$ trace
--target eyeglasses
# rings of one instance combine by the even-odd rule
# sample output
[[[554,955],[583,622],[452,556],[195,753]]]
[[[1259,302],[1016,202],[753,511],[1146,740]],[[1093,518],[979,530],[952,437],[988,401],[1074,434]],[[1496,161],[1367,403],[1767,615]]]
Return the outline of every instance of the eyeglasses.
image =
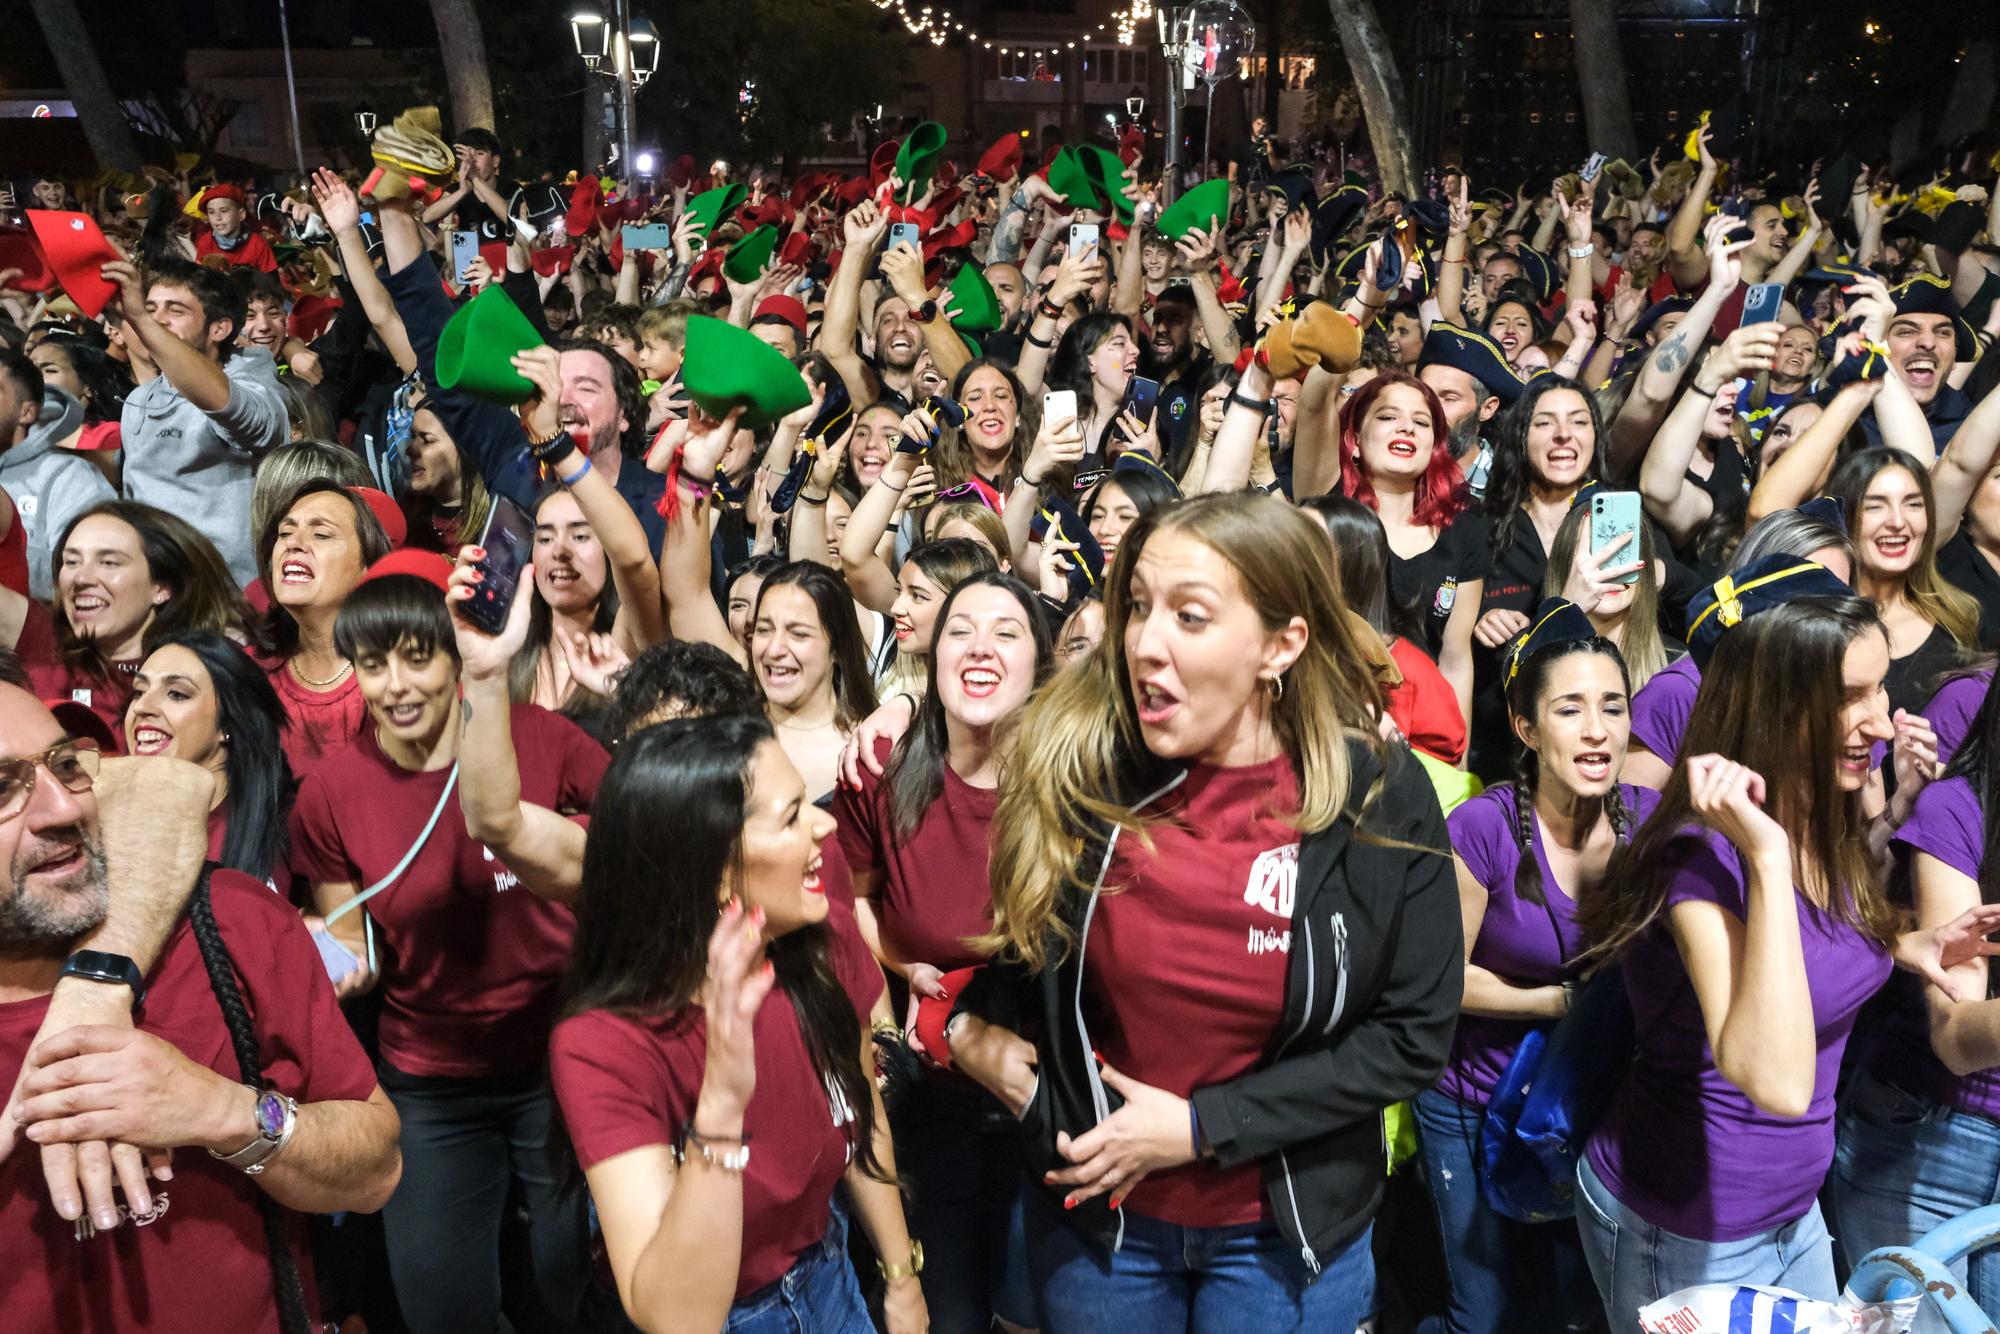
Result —
[[[37,781],[37,769],[46,769],[55,781],[73,794],[90,790],[99,771],[101,755],[95,742],[87,739],[64,739],[38,755],[0,759],[0,819],[12,818],[26,806]]]

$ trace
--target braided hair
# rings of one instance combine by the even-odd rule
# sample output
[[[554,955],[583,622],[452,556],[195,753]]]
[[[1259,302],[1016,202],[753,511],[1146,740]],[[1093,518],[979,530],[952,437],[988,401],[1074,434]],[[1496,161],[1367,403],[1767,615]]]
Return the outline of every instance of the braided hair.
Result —
[[[1548,902],[1537,859],[1533,856],[1534,800],[1540,777],[1537,751],[1517,743],[1512,787],[1513,833],[1520,854],[1513,888],[1518,898],[1548,908]],[[1598,636],[1556,643],[1527,657],[1506,690],[1506,702],[1510,715],[1526,720],[1534,719],[1552,667],[1561,660],[1585,652],[1609,657],[1617,666],[1629,696],[1629,675],[1617,646],[1605,637]],[[1632,820],[1615,781],[1602,799],[1604,815],[1610,820],[1616,842],[1622,845],[1630,839]]]
[[[261,1088],[262,1065],[254,1022],[237,983],[234,968],[214,914],[210,892],[210,867],[205,865],[189,902],[189,921],[215,996],[223,1015],[243,1083]],[[283,1334],[309,1334],[316,1326],[308,1311],[290,1227],[281,1206],[265,1192],[257,1192]]]

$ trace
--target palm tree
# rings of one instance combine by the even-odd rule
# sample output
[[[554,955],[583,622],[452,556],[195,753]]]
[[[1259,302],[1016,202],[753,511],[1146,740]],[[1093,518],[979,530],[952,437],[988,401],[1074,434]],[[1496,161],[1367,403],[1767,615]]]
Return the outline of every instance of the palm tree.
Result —
[[[1614,158],[1637,157],[1637,142],[1628,97],[1627,80],[1617,26],[1616,0],[1569,0],[1572,24],[1574,54],[1590,148]]]
[[[1388,37],[1373,0],[1328,0],[1329,9],[1357,88],[1384,188],[1407,197],[1415,195],[1420,179],[1416,166],[1409,108],[1402,81]]]
[[[473,0],[429,0],[439,33],[440,49],[452,104],[451,132],[459,132],[475,126],[496,129],[491,81],[481,25]]]
[[[112,90],[75,0],[30,0],[45,42],[54,58],[92,152],[101,169],[137,174],[143,163],[121,106]]]

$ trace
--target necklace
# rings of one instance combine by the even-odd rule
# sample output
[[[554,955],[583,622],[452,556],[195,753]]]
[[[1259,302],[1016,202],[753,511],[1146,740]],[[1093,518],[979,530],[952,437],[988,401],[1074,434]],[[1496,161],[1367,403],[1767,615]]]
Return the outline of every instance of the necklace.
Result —
[[[830,719],[825,721],[816,723],[797,723],[780,720],[774,720],[775,726],[781,729],[802,732],[816,731],[837,726],[835,720]]]
[[[316,689],[324,689],[342,680],[352,669],[352,661],[347,661],[331,676],[323,680],[317,680],[306,675],[300,667],[298,657],[289,660],[290,669],[295,677],[301,682]]]

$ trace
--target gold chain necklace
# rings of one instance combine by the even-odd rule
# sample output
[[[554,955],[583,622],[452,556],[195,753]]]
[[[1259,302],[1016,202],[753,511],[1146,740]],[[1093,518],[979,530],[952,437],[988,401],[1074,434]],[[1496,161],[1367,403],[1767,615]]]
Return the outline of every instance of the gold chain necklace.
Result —
[[[324,689],[342,680],[352,669],[352,661],[347,661],[331,676],[323,680],[317,680],[306,675],[300,667],[298,658],[294,657],[289,662],[290,668],[295,677],[301,682],[316,689]]]

